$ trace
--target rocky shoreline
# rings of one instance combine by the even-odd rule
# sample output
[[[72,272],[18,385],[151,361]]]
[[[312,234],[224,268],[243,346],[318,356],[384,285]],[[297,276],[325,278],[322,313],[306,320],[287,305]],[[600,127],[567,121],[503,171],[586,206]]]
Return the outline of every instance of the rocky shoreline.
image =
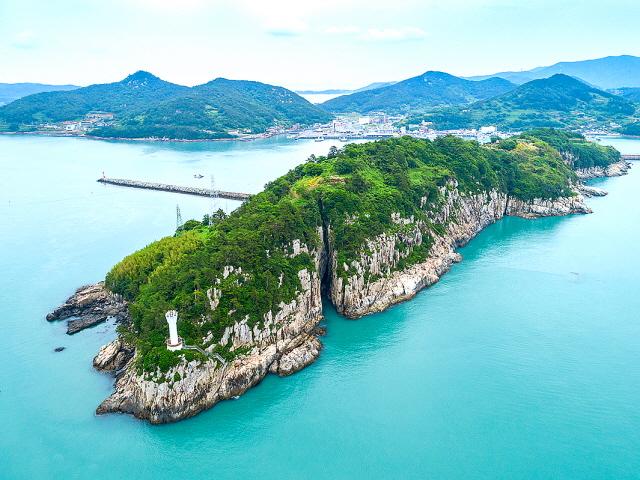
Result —
[[[585,169],[577,169],[576,174],[580,180],[584,180],[602,177],[613,177],[625,175],[631,167],[631,163],[623,159],[611,164],[606,167],[593,167]]]
[[[396,268],[412,249],[422,245],[424,225],[412,218],[404,219],[397,214],[393,221],[404,226],[402,233],[386,234],[370,239],[360,257],[347,265],[337,265],[337,253],[331,244],[331,224],[318,229],[318,235],[325,241],[314,251],[296,239],[291,247],[292,255],[308,253],[316,263],[314,271],[302,270],[298,272],[301,288],[296,298],[288,304],[280,303],[278,312],[269,312],[260,324],[250,328],[245,320],[227,328],[219,342],[206,348],[207,360],[183,360],[167,372],[144,373],[137,368],[135,347],[129,345],[120,337],[102,348],[92,362],[97,370],[115,373],[116,378],[114,392],[97,407],[96,414],[116,412],[128,413],[152,423],[167,423],[190,417],[222,400],[236,397],[258,383],[270,372],[285,377],[316,361],[321,351],[319,323],[322,319],[322,283],[326,276],[328,294],[337,311],[350,318],[357,318],[370,313],[382,311],[392,305],[413,297],[421,290],[437,282],[462,257],[455,250],[466,244],[487,226],[506,216],[529,218],[591,213],[583,197],[607,194],[603,190],[581,185],[575,185],[575,195],[554,200],[542,199],[523,201],[494,190],[466,196],[458,191],[456,181],[440,188],[444,203],[428,214],[431,222],[446,226],[442,234],[432,237],[426,260],[403,268]],[[102,282],[95,285],[83,287],[46,318],[50,321],[78,316],[69,322],[69,334],[100,322],[111,316],[123,321],[128,321],[127,304],[106,290]],[[211,355],[216,345],[227,346],[233,351],[241,349],[244,353],[225,363]],[[599,173],[614,176],[626,174],[629,164],[620,162],[616,167],[580,173],[582,178]],[[218,295],[213,287],[207,293],[212,310],[217,307]],[[234,266],[228,266],[222,275],[234,273]]]
[[[46,320],[51,322],[73,318],[67,322],[67,334],[72,335],[82,330],[96,325],[105,321],[109,318],[114,318],[118,323],[129,319],[127,304],[120,296],[109,291],[105,288],[104,281],[98,283],[81,287],[60,306],[46,316]]]

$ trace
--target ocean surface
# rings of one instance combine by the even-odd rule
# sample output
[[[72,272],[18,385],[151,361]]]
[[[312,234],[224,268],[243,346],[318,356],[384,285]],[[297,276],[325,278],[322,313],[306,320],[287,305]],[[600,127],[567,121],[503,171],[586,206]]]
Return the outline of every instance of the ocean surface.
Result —
[[[62,322],[49,324],[43,317],[81,285],[100,280],[116,261],[153,240],[174,232],[177,203],[184,219],[199,218],[212,207],[210,199],[96,184],[99,175],[208,186],[214,173],[217,188],[252,192],[312,154],[326,153],[331,143],[271,139],[244,143],[116,143],[66,138],[0,136],[0,479],[80,478],[107,479],[293,478],[628,479],[640,477],[640,163],[627,176],[596,181],[610,196],[589,200],[594,215],[534,220],[507,218],[488,228],[460,252],[465,258],[436,285],[385,312],[354,321],[341,318],[327,304],[324,349],[318,362],[289,378],[271,376],[237,400],[227,401],[187,421],[156,427],[124,415],[94,416],[94,408],[111,392],[113,379],[92,369],[91,361],[98,348],[115,337],[113,325],[105,324],[69,337]],[[640,153],[639,140],[604,139],[629,153]],[[235,203],[222,200],[216,205],[230,210]]]
[[[320,104],[344,94],[298,94],[310,102],[316,104]]]

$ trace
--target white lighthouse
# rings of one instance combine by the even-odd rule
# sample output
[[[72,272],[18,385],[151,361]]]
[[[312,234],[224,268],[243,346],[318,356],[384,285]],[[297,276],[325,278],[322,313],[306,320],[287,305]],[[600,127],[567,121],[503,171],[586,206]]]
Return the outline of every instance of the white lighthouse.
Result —
[[[169,326],[169,337],[167,340],[167,346],[168,350],[173,351],[181,350],[183,347],[183,343],[182,339],[178,336],[177,327],[178,312],[174,310],[166,311],[165,317]]]

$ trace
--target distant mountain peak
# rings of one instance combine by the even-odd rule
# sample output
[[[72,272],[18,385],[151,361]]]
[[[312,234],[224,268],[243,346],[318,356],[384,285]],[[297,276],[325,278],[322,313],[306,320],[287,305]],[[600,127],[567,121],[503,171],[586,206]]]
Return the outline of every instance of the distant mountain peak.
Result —
[[[493,76],[501,77],[518,84],[523,84],[535,79],[546,78],[558,73],[581,79],[589,85],[602,89],[609,89],[625,87],[640,87],[640,58],[632,55],[619,55],[588,60],[561,62],[548,66],[534,68],[526,71],[518,71],[502,72],[489,75],[468,77],[472,80],[481,80]]]
[[[463,79],[445,72],[431,70],[419,75],[381,88],[353,93],[335,98],[324,103],[322,107],[332,112],[354,112],[365,113],[375,111],[384,111],[388,113],[403,113],[421,111],[434,107],[470,104],[475,101],[487,99],[504,93],[516,87],[504,79],[477,82]]]
[[[580,84],[587,85],[578,79],[568,75],[560,73],[556,73],[545,79],[541,79],[537,80],[540,81],[551,83],[576,84]]]
[[[142,85],[147,84],[153,82],[162,81],[160,78],[154,75],[149,72],[142,70],[140,70],[128,76],[123,80],[119,83],[128,84],[133,84]]]
[[[576,88],[586,90],[598,90],[586,82],[579,78],[573,76],[560,73],[558,73],[546,78],[533,80],[522,86],[528,85],[533,86],[541,86],[565,88]]]
[[[417,78],[427,81],[454,82],[461,80],[460,78],[445,72],[439,71],[429,70],[424,73]]]
[[[438,77],[447,78],[452,77],[454,76],[445,72],[433,70],[428,70],[421,75],[424,77]]]

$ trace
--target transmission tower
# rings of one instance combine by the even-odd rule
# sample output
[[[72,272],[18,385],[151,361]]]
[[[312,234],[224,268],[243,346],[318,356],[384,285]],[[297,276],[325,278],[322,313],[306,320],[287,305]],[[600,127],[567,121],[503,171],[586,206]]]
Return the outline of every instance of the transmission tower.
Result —
[[[215,187],[215,178],[213,174],[211,174],[211,194],[210,192],[211,203],[210,207],[211,211],[211,218],[213,219],[216,211],[216,207],[218,196],[218,192]]]
[[[176,230],[177,230],[181,227],[183,223],[180,208],[178,204],[176,206]]]

